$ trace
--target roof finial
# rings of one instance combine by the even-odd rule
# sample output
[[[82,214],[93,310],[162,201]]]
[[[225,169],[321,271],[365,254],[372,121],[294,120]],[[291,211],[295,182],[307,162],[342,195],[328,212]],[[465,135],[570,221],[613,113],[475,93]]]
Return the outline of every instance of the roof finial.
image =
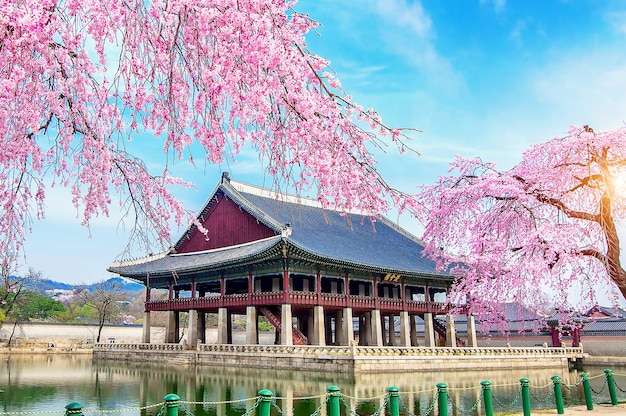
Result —
[[[229,182],[230,180],[229,173],[227,172],[223,172],[222,175],[222,182]]]

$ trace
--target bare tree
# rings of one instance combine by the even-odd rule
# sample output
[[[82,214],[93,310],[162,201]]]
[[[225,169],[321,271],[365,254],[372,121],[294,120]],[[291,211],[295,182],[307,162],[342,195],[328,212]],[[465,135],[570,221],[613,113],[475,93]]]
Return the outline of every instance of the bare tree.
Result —
[[[119,316],[120,308],[120,303],[128,301],[128,296],[124,291],[122,285],[119,280],[111,279],[107,280],[102,280],[94,285],[88,287],[84,285],[75,287],[74,292],[82,301],[86,305],[93,307],[96,312],[96,317],[98,325],[98,330],[96,342],[100,342],[101,334],[105,322],[116,323]]]

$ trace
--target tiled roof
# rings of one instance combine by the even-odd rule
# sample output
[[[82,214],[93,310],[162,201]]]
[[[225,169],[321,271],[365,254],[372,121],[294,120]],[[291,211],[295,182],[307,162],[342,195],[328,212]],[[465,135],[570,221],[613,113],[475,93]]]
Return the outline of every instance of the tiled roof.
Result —
[[[373,220],[357,213],[344,213],[322,208],[316,201],[278,194],[268,190],[229,180],[226,176],[209,199],[208,205],[216,192],[222,192],[243,209],[277,233],[276,239],[283,239],[298,249],[303,255],[325,260],[334,264],[389,273],[431,276],[452,280],[450,276],[437,272],[435,263],[422,256],[423,248],[417,238],[384,218]],[[249,244],[190,254],[167,254],[158,258],[147,258],[141,261],[116,263],[108,270],[125,276],[160,272],[188,270],[226,264],[257,254],[279,241],[272,238]]]
[[[153,259],[148,257],[142,261],[135,261],[119,262],[109,267],[109,271],[127,276],[140,276],[148,274],[152,274],[167,273],[175,269],[179,273],[189,270],[205,269],[211,267],[216,267],[229,265],[239,261],[252,258],[270,249],[281,241],[281,236],[274,237],[240,245],[217,249],[185,254],[170,254]]]
[[[585,325],[583,330],[585,334],[602,334],[621,333],[622,335],[626,334],[626,320],[621,318],[605,318],[601,319],[593,320]]]
[[[422,255],[423,247],[417,239],[384,218],[373,221],[368,217],[352,213],[343,214],[337,211],[327,210],[315,206],[281,201],[251,193],[239,192],[246,202],[260,210],[279,223],[291,225],[292,234],[286,238],[292,243],[303,250],[318,256],[353,265],[361,265],[398,272],[438,274],[434,263]]]

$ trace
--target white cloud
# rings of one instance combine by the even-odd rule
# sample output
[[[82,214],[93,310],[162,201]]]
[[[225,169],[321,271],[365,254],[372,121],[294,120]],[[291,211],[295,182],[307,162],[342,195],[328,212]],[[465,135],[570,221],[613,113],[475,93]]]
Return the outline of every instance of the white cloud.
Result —
[[[506,0],[480,0],[480,4],[482,5],[486,5],[493,6],[494,12],[498,14],[503,12],[505,10],[506,6]]]
[[[605,18],[611,28],[614,32],[622,34],[626,34],[626,11],[611,11],[606,13]]]
[[[386,19],[393,21],[394,26],[403,27],[407,27],[415,34],[422,38],[427,38],[433,36],[432,26],[432,22],[430,18],[423,9],[421,3],[417,2],[409,3],[405,0],[376,0],[376,6],[378,13]]]

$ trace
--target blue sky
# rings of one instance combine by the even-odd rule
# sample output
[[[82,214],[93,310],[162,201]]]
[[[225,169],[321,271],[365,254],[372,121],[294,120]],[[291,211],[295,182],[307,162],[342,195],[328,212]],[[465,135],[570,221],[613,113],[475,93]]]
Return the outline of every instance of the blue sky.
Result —
[[[626,115],[626,1],[546,1],[532,0],[512,2],[504,0],[445,1],[371,0],[300,0],[295,9],[307,13],[323,25],[306,39],[311,51],[328,59],[346,91],[362,106],[376,108],[388,125],[424,130],[415,136],[413,146],[421,155],[397,155],[393,149],[378,156],[379,166],[390,185],[414,193],[419,185],[433,182],[448,171],[448,163],[457,155],[495,161],[502,170],[514,166],[527,146],[563,134],[572,125],[591,125],[596,131],[624,127]],[[47,219],[36,221],[26,246],[27,263],[45,277],[69,283],[93,282],[109,276],[106,269],[125,246],[125,236],[117,214],[94,221],[91,234],[80,226],[67,194],[57,190],[49,193]],[[196,189],[178,193],[189,209],[199,209],[216,184],[223,170],[230,170],[232,178],[260,185],[268,183],[254,154],[243,152],[233,164],[192,168],[179,162],[179,173],[196,182]],[[419,226],[412,218],[404,217],[398,221],[409,230],[419,234]],[[147,162],[162,163],[162,156],[146,152]],[[174,241],[181,234],[175,230]]]

